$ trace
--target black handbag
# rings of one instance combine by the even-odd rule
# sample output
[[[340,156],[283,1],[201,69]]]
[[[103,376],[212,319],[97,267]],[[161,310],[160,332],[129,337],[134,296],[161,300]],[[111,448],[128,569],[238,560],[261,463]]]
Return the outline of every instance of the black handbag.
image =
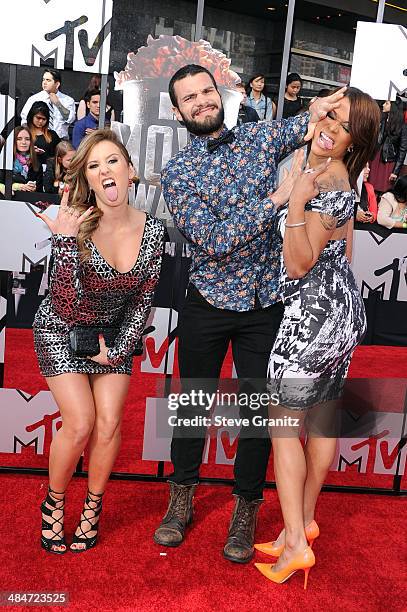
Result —
[[[70,332],[70,344],[74,357],[92,357],[100,353],[99,339],[99,335],[103,335],[107,347],[110,348],[114,347],[115,341],[117,336],[120,331],[120,327],[86,326],[75,326]],[[140,356],[143,352],[143,345],[142,338],[140,338],[131,356]],[[151,326],[144,330],[142,336],[154,331],[155,327]]]

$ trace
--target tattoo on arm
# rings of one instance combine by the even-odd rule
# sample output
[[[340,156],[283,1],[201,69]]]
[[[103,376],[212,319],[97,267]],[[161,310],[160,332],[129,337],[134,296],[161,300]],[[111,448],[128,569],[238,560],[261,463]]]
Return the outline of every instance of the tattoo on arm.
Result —
[[[347,181],[342,177],[338,177],[332,174],[324,174],[321,180],[318,184],[320,192],[337,191],[345,191],[349,190],[349,185]]]
[[[331,231],[335,229],[336,227],[336,218],[332,216],[322,212],[320,212],[319,215],[321,223],[326,230]]]
[[[68,109],[62,105],[62,104],[59,100],[55,105],[58,109],[62,117],[65,121],[68,119],[69,115],[69,109]]]

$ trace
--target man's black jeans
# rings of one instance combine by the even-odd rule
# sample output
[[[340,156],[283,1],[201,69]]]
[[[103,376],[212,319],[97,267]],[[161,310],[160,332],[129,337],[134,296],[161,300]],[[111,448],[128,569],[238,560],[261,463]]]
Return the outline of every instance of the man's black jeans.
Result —
[[[185,379],[205,379],[218,380],[223,362],[230,342],[238,378],[259,379],[266,379],[269,356],[283,315],[283,305],[279,303],[263,309],[241,312],[219,309],[209,304],[194,286],[190,285],[180,319],[178,357],[179,367],[183,388]],[[263,490],[271,447],[266,427],[264,434],[253,437],[240,435],[234,467],[235,485],[233,492],[250,501],[261,498]],[[205,437],[188,437],[188,430],[184,431],[177,426],[177,431],[172,440],[170,456],[175,470],[169,479],[178,484],[193,484],[197,482],[205,443]],[[191,417],[191,412],[183,411],[186,416]],[[182,416],[182,410],[178,409],[178,417]],[[267,406],[262,414],[267,417]]]

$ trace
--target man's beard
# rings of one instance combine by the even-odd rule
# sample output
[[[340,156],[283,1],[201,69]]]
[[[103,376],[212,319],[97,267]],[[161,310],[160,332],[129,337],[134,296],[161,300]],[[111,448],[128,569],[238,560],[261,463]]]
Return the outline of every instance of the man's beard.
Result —
[[[202,123],[198,122],[193,119],[188,119],[181,113],[183,121],[182,123],[184,124],[188,131],[197,136],[206,136],[211,134],[221,129],[224,123],[224,110],[222,105],[218,112],[215,116],[207,117],[205,119]]]

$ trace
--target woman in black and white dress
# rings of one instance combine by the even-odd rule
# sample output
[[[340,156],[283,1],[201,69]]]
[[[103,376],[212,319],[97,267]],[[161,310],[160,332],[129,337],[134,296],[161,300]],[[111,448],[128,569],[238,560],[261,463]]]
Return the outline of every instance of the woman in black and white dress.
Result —
[[[96,130],[82,141],[70,165],[67,181],[57,218],[53,220],[42,214],[37,215],[47,224],[52,233],[52,253],[54,261],[51,272],[50,290],[36,314],[34,325],[34,340],[40,368],[60,410],[63,423],[50,444],[49,492],[41,507],[43,518],[41,542],[43,549],[60,555],[67,550],[63,531],[65,491],[84,448],[89,444],[88,490],[79,524],[70,547],[74,553],[92,548],[96,543],[103,494],[120,446],[121,417],[132,370],[132,354],[140,339],[151,307],[154,291],[160,272],[164,229],[159,221],[128,205],[128,188],[135,173],[127,151],[110,130]],[[103,335],[99,337],[99,354],[92,357],[74,356],[70,341],[70,332],[77,326],[108,328],[119,328],[113,347],[107,348]]]
[[[356,88],[349,88],[334,110],[316,124],[307,169],[303,172],[297,171],[288,206],[278,212],[278,225],[283,241],[281,288],[285,308],[283,320],[270,356],[269,369],[270,385],[279,395],[279,406],[270,408],[270,416],[299,418],[298,426],[271,429],[276,482],[284,521],[284,529],[275,541],[256,545],[259,550],[279,557],[276,564],[256,564],[259,570],[275,583],[283,582],[299,569],[305,570],[305,579],[316,560],[309,545],[320,533],[314,518],[315,506],[322,485],[335,454],[336,442],[334,435],[327,437],[332,416],[331,402],[339,397],[353,351],[365,333],[366,321],[363,302],[347,259],[347,241],[351,243],[356,181],[361,171],[373,154],[380,121],[380,113],[376,101]],[[299,432],[306,416],[313,422],[304,450],[299,437]],[[297,152],[296,167],[300,166]]]

